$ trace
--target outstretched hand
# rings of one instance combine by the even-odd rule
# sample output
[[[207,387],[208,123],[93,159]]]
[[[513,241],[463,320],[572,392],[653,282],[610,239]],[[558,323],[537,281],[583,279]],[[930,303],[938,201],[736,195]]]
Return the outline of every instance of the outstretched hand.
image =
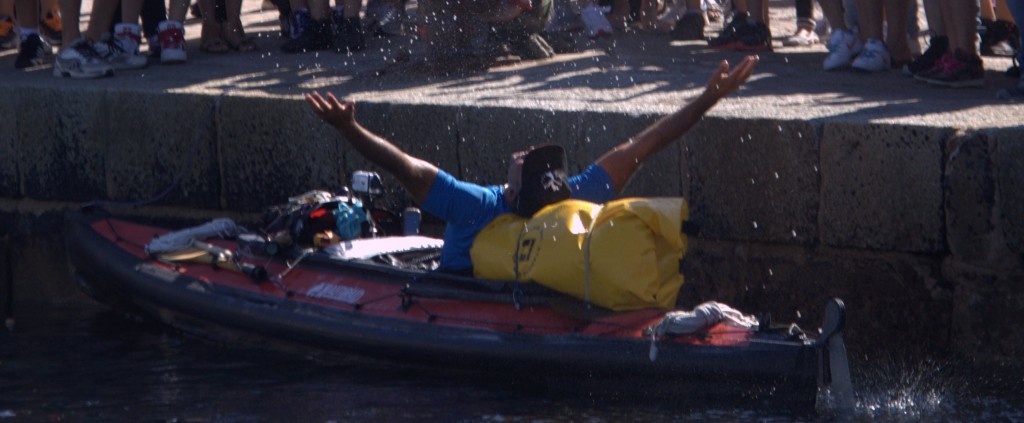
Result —
[[[314,91],[305,95],[305,99],[317,116],[327,123],[339,129],[350,127],[355,124],[355,103],[349,100],[341,101],[332,93],[328,92],[325,97]]]
[[[730,71],[729,61],[723,60],[718,68],[712,75],[705,90],[706,94],[714,96],[715,99],[719,99],[738,89],[751,75],[755,66],[759,60],[759,56],[753,55],[747,57],[737,66]]]

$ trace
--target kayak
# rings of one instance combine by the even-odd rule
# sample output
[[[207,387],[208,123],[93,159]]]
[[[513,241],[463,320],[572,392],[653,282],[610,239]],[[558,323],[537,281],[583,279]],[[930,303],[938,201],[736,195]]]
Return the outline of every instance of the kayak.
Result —
[[[66,245],[72,276],[87,294],[115,309],[150,318],[195,336],[216,340],[239,334],[283,343],[314,351],[359,355],[405,363],[487,371],[500,378],[529,374],[562,381],[594,380],[615,396],[624,391],[651,390],[687,396],[710,391],[712,385],[724,385],[714,395],[743,397],[801,407],[813,407],[821,389],[850,379],[842,337],[846,311],[840,299],[828,300],[821,329],[806,332],[793,325],[775,326],[763,318],[756,327],[740,327],[721,321],[691,334],[665,334],[651,330],[666,319],[668,309],[646,309],[623,312],[603,310],[536,284],[490,281],[418,268],[414,262],[436,256],[441,241],[421,236],[403,236],[342,242],[343,248],[313,249],[268,252],[245,246],[241,239],[208,239],[205,249],[233,255],[232,266],[219,265],[215,260],[172,260],[146,253],[146,243],[173,230],[100,211],[73,211],[65,217]]]

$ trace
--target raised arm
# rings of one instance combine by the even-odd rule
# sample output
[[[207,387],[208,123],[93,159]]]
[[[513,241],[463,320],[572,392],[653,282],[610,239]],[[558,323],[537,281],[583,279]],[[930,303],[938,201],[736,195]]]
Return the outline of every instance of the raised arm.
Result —
[[[430,163],[407,154],[390,142],[362,127],[355,119],[355,103],[351,101],[339,101],[330,91],[323,97],[317,92],[305,94],[305,99],[315,114],[339,131],[343,136],[363,157],[382,168],[397,178],[404,188],[421,204],[426,200],[432,185],[438,174],[438,168]]]
[[[728,62],[723,60],[716,71],[712,75],[703,93],[696,99],[672,114],[664,117],[627,141],[613,148],[594,162],[607,172],[617,193],[621,193],[628,181],[645,160],[679,138],[700,120],[702,116],[722,98],[740,87],[750,76],[758,60],[758,56],[748,56],[736,67],[730,71]]]

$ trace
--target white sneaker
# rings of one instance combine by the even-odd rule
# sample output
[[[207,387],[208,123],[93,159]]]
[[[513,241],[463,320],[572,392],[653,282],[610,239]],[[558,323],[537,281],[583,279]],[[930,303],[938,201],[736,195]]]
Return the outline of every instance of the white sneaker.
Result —
[[[121,35],[109,36],[104,36],[103,40],[93,44],[93,47],[108,64],[114,69],[137,69],[147,66],[147,59],[138,53],[138,42],[132,39],[131,28],[122,27],[118,29],[121,25],[125,25],[132,26],[129,24],[119,24],[114,28]],[[140,31],[134,34],[137,39],[141,39]],[[136,31],[138,31],[138,26],[134,25]]]
[[[852,63],[851,66],[856,70],[867,72],[877,72],[890,69],[891,65],[891,56],[889,51],[882,41],[871,37],[864,46],[861,52]]]
[[[609,36],[613,34],[613,30],[609,22],[597,5],[592,4],[581,10],[581,16],[586,33],[591,38],[596,38],[602,36]]]
[[[857,35],[851,31],[842,29],[836,29],[832,33],[828,41],[827,46],[829,52],[823,63],[823,67],[825,71],[841,68],[849,65],[853,58],[857,56],[863,48],[863,44]]]
[[[69,77],[79,79],[96,78],[113,75],[113,69],[94,48],[91,44],[83,38],[79,38],[59,52],[54,60],[53,73],[55,77]]]
[[[793,35],[783,41],[783,46],[810,46],[820,42],[818,35],[814,32],[810,30],[801,28]]]
[[[172,21],[163,21],[158,26],[158,36],[160,47],[160,55],[161,63],[167,64],[174,63],[184,63],[187,59],[187,55],[185,50],[184,27],[180,22]]]

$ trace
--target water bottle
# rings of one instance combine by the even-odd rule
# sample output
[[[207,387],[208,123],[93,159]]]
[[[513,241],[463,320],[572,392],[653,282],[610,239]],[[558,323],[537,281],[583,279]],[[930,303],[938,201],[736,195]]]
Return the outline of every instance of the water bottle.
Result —
[[[415,235],[419,234],[419,229],[422,217],[419,209],[415,207],[407,207],[403,212],[403,235]]]

